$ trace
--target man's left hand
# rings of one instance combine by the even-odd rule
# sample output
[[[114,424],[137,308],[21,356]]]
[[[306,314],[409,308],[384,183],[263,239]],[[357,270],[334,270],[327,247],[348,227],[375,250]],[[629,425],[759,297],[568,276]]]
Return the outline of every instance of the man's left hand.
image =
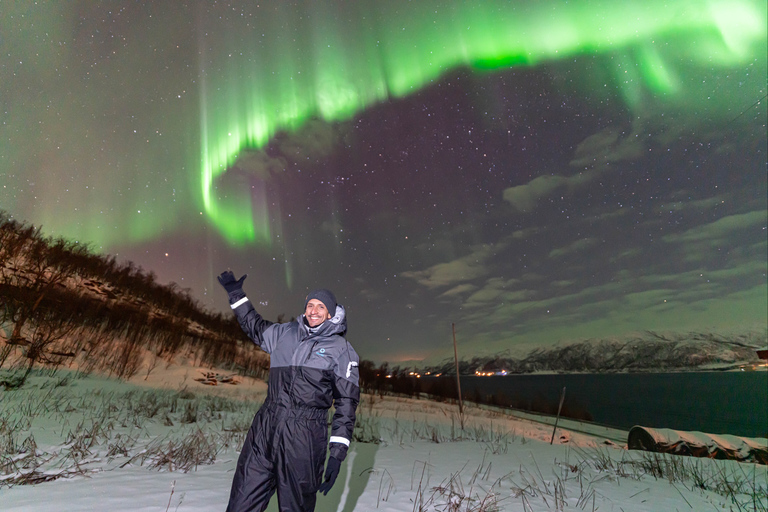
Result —
[[[236,280],[234,275],[232,271],[223,271],[218,277],[219,282],[225,289],[229,293],[231,293],[238,290],[242,290],[243,283],[247,276],[247,274],[243,275],[239,280]]]
[[[325,474],[324,481],[318,489],[318,492],[322,492],[326,496],[334,484],[338,476],[340,469],[341,461],[331,456],[327,463]]]

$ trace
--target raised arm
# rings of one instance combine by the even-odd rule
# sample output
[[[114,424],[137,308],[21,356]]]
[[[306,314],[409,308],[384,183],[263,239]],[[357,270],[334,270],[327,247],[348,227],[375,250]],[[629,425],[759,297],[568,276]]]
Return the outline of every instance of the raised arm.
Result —
[[[219,281],[229,295],[229,302],[242,329],[251,340],[267,352],[271,352],[272,347],[265,343],[264,331],[274,323],[264,319],[258,314],[242,289],[242,285],[247,276],[247,274],[236,280],[232,271],[226,271],[217,277]]]

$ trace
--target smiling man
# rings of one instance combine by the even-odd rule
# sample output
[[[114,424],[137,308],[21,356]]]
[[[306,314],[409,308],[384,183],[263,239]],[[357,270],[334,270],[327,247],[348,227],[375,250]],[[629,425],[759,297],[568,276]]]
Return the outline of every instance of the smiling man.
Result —
[[[305,298],[305,312],[297,320],[283,324],[276,324],[263,319],[255,310],[242,288],[246,275],[236,280],[232,271],[225,271],[217,278],[228,293],[230,304],[242,328],[249,338],[271,355],[267,398],[255,416],[241,451],[232,484],[227,512],[260,512],[265,510],[273,494],[277,491],[279,510],[284,511],[314,511],[317,491],[327,494],[338,476],[341,462],[345,459],[352,436],[359,399],[358,355],[344,337],[347,327],[345,310],[331,291],[324,289],[314,290]],[[335,408],[329,440],[326,416],[332,404]],[[326,448],[330,454],[323,479]]]

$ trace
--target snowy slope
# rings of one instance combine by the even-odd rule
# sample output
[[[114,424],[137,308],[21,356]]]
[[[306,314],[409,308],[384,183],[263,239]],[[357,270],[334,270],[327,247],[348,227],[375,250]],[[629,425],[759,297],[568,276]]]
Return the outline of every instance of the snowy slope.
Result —
[[[768,506],[768,474],[765,466],[628,451],[618,441],[624,433],[617,431],[583,433],[577,422],[564,422],[550,445],[552,426],[469,405],[463,427],[455,405],[402,398],[365,396],[359,407],[358,439],[378,442],[354,442],[339,481],[328,496],[319,496],[317,511],[468,511],[472,510],[523,511],[575,510],[627,511],[692,510],[765,510]],[[194,380],[200,369],[171,366],[129,383],[90,377],[36,376],[21,390],[0,392],[0,509],[9,512],[56,510],[129,512],[174,510],[194,512],[224,510],[242,437],[266,392],[265,383],[246,379],[235,385],[204,386]],[[33,471],[48,482],[31,485],[20,484]],[[277,510],[275,499],[268,510]]]

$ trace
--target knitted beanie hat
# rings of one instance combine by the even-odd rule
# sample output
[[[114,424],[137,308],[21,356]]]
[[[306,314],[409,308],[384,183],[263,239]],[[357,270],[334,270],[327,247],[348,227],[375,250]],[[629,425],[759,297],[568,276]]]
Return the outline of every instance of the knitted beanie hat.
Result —
[[[332,318],[335,316],[337,303],[334,294],[330,290],[324,289],[320,289],[313,291],[307,295],[305,302],[305,311],[309,301],[313,299],[320,300],[324,304]]]

